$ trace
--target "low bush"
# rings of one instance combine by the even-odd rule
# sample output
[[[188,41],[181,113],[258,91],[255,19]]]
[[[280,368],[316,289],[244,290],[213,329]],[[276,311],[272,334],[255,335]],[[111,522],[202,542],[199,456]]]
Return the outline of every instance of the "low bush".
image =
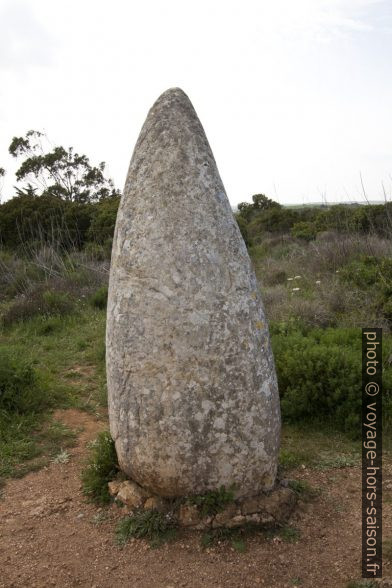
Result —
[[[368,255],[366,256],[361,256],[361,258],[352,262],[340,270],[340,277],[345,281],[355,285],[361,288],[366,288],[370,286],[388,287],[392,287],[392,259],[388,258],[382,258]]]
[[[19,321],[27,320],[31,318],[39,315],[47,317],[52,316],[63,316],[71,313],[74,309],[74,303],[70,296],[65,292],[44,289],[40,286],[31,292],[18,298],[7,308],[2,317],[2,321],[5,326],[8,326]]]
[[[106,504],[110,502],[110,495],[108,489],[108,482],[112,480],[116,475],[118,471],[118,462],[114,442],[108,432],[101,432],[96,439],[91,445],[91,453],[90,458],[82,472],[82,486],[83,492],[89,499],[97,504]]]
[[[287,422],[311,422],[343,431],[353,436],[358,436],[360,432],[361,406],[361,332],[357,329],[316,329],[310,330],[297,324],[286,324],[284,331],[279,331],[275,325],[271,330],[273,347],[277,371],[281,401],[282,417]],[[390,422],[392,414],[392,369],[386,362],[384,373],[384,386],[383,397],[385,422]],[[389,357],[392,351],[391,339],[385,338],[383,347],[385,358]]]
[[[50,399],[47,391],[45,387],[39,380],[37,373],[31,364],[26,361],[1,349],[0,354],[0,412],[3,417],[11,418],[13,414],[33,414],[41,411],[50,405]]]
[[[310,241],[315,239],[317,234],[317,229],[314,223],[305,221],[301,221],[294,224],[291,230],[291,235],[296,238],[305,240],[306,241]]]
[[[105,309],[107,305],[108,292],[108,288],[107,286],[103,286],[100,288],[91,296],[90,301],[93,307],[100,309]]]

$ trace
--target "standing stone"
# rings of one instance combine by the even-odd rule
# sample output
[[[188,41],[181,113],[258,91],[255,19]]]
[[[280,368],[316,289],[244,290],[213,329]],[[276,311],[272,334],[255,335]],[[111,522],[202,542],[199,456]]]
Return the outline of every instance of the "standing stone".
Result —
[[[131,479],[152,492],[166,497],[200,493],[234,485],[237,498],[273,488],[276,476],[280,429],[280,411],[276,376],[266,321],[256,279],[247,251],[231,209],[203,128],[189,99],[180,89],[174,88],[163,93],[150,110],[135,147],[118,213],[112,253],[107,317],[107,365],[110,425],[121,468]]]

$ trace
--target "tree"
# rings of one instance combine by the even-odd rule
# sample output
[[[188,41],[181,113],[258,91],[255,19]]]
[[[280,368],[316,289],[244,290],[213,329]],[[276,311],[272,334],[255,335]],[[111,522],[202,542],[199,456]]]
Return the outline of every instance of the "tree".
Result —
[[[46,134],[32,130],[27,132],[26,137],[14,137],[9,147],[9,153],[16,158],[23,158],[23,161],[16,173],[17,181],[27,181],[26,187],[18,190],[18,194],[35,194],[39,196],[56,196],[67,201],[80,203],[95,202],[108,198],[119,196],[119,190],[115,189],[112,180],[106,179],[104,175],[105,163],[101,162],[97,167],[91,165],[88,158],[75,152],[71,146],[67,150],[60,146],[45,150],[43,143],[49,144]]]
[[[263,194],[256,194],[252,196],[253,206],[254,210],[267,210],[273,208],[281,208],[281,205],[275,201],[274,201]]]
[[[272,209],[281,209],[282,207],[280,204],[274,201],[263,194],[257,194],[252,196],[253,203],[245,202],[238,204],[239,215],[248,222],[252,219],[255,214],[264,211]]]

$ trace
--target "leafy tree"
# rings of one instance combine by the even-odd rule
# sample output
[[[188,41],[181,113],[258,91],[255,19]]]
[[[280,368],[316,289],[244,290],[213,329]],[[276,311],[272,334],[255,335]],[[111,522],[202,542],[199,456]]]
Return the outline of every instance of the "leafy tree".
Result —
[[[17,190],[19,195],[56,196],[68,201],[81,203],[94,202],[119,195],[119,191],[115,189],[112,180],[106,179],[104,175],[105,163],[101,162],[97,167],[91,165],[87,156],[76,153],[71,146],[67,150],[60,146],[45,150],[44,141],[48,143],[46,135],[40,132],[32,130],[27,132],[26,137],[14,137],[9,147],[10,154],[14,157],[23,159],[22,163],[16,173],[17,181],[27,181],[26,187]]]
[[[281,209],[282,207],[280,204],[274,201],[263,194],[256,194],[252,196],[252,203],[246,202],[241,202],[238,206],[239,215],[248,222],[257,214],[264,211],[274,209]]]
[[[254,210],[267,210],[273,208],[283,208],[280,204],[275,201],[274,201],[263,194],[256,194],[252,196],[253,206]]]

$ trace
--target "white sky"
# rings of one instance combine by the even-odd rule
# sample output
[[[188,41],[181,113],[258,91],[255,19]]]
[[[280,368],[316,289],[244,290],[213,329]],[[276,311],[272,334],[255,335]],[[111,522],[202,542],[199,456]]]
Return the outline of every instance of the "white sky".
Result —
[[[360,172],[370,201],[383,199],[382,186],[392,196],[392,0],[164,0],[66,0],[0,0],[0,165],[8,171],[3,187],[3,199],[13,194],[15,164],[7,150],[13,136],[23,135],[30,129],[45,131],[53,143],[68,146],[88,155],[93,164],[106,160],[108,173],[122,190],[133,147],[148,111],[155,99],[168,87],[179,86],[190,96],[207,134],[232,205],[251,199],[252,194],[262,192],[283,203],[319,202],[324,195],[328,201],[361,199]]]

